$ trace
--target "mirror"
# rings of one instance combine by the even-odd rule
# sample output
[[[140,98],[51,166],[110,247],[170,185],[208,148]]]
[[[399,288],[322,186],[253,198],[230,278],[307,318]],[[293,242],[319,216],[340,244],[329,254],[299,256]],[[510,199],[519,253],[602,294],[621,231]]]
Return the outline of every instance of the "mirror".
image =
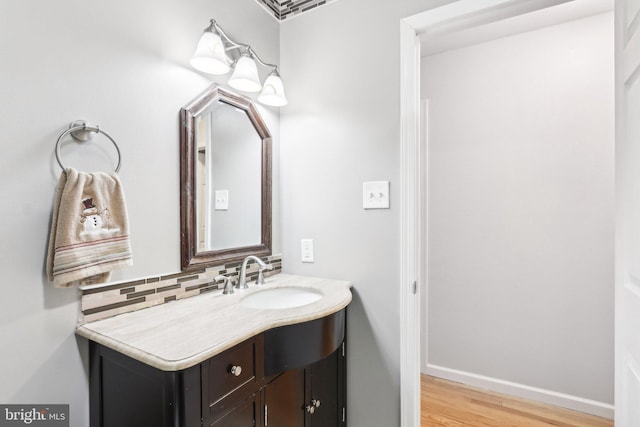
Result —
[[[181,110],[180,163],[181,177],[181,262],[183,270],[218,265],[240,260],[249,255],[265,256],[271,254],[271,134],[251,100],[214,84]]]

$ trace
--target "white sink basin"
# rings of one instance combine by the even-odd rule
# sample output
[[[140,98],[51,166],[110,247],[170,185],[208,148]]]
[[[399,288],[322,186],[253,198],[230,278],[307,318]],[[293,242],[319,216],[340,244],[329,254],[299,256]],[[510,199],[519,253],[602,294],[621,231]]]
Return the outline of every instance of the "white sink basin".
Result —
[[[242,306],[250,308],[265,309],[283,309],[297,307],[310,304],[321,299],[323,294],[313,289],[298,287],[282,287],[280,288],[273,288],[261,290],[246,296],[239,302]]]

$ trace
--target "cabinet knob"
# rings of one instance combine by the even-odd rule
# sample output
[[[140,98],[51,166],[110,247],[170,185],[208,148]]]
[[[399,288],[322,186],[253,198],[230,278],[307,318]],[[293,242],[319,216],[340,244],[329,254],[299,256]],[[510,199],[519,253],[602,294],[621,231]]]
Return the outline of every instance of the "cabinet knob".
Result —
[[[229,371],[232,375],[236,376],[240,376],[242,371],[242,370],[241,366],[236,365],[232,365],[229,369]]]
[[[312,399],[310,404],[305,407],[306,411],[310,414],[314,414],[316,410],[316,408],[319,408],[321,403],[320,400],[314,399]]]

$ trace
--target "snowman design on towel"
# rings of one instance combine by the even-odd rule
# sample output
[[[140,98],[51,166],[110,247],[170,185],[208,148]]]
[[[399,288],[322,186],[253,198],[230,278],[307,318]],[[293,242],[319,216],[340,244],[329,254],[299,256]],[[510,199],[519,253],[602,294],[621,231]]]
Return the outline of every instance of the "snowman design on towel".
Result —
[[[96,207],[93,202],[93,197],[89,197],[82,200],[83,208],[81,215],[80,223],[84,225],[84,231],[80,232],[80,236],[88,234],[96,235],[116,232],[120,230],[118,228],[109,229],[109,212],[107,207],[101,210]],[[103,228],[104,225],[107,228]]]

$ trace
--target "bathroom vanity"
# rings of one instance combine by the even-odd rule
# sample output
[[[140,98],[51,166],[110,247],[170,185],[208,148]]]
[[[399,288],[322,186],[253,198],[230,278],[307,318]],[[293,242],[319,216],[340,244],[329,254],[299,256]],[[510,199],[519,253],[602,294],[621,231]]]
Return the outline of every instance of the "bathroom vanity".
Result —
[[[263,284],[232,292],[231,276],[238,275],[237,288],[244,288],[249,259],[259,264],[251,273],[260,279],[266,266],[259,257],[272,257],[271,134],[251,99],[214,84],[180,110],[180,157],[181,267],[186,276],[171,275],[108,286],[102,291],[84,290],[83,316],[130,311],[80,325],[76,333],[90,340],[90,427],[346,427],[346,308],[351,300],[350,283],[343,281],[274,274]],[[225,280],[224,294],[212,281]]]
[[[229,295],[210,293],[82,325],[76,332],[90,340],[90,391],[91,427],[213,427],[321,427],[346,426],[346,351],[345,336],[346,308],[351,300],[350,283],[341,281],[278,274],[268,278],[267,284]]]

